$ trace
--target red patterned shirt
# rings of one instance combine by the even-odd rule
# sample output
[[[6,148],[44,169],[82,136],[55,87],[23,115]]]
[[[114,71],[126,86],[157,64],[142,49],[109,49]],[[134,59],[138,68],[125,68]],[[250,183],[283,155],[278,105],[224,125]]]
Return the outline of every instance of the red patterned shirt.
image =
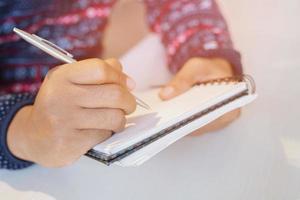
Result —
[[[1,23],[0,30],[0,91],[4,93],[27,92],[36,92],[48,70],[56,65],[60,64],[58,61],[46,55],[38,49],[28,44],[12,32],[12,27],[17,27],[38,35],[51,41],[75,55],[76,59],[82,59],[101,56],[102,47],[101,41],[115,0],[5,0],[0,5],[0,19]],[[166,49],[169,66],[172,72],[176,72],[189,58],[197,56],[204,57],[222,57],[230,61],[234,68],[236,73],[241,73],[240,55],[234,50],[227,27],[226,23],[219,10],[218,6],[214,0],[144,0],[147,10],[147,14],[146,18],[152,31],[159,34]]]

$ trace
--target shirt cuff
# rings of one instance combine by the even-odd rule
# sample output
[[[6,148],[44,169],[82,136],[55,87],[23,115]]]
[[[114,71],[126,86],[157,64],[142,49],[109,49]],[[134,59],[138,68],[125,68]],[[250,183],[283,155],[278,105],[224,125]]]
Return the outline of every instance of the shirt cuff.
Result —
[[[24,107],[28,105],[33,105],[34,101],[34,97],[32,96],[31,98],[20,101],[10,107],[1,123],[0,132],[0,167],[3,168],[15,170],[25,168],[33,164],[32,162],[29,162],[18,158],[13,155],[10,151],[8,147],[7,140],[7,134],[9,126],[14,117],[19,110]]]

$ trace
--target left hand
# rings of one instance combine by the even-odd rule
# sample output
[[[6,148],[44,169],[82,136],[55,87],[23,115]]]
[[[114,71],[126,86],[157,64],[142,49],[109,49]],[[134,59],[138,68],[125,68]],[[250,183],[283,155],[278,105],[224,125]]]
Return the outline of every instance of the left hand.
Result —
[[[161,89],[159,95],[162,100],[168,100],[173,98],[187,91],[197,83],[213,79],[233,76],[233,71],[232,67],[229,62],[224,59],[218,58],[211,59],[205,58],[200,58],[196,57],[188,60],[181,69],[170,82]],[[192,135],[198,135],[207,132],[211,132],[225,127],[240,116],[240,109],[237,109],[226,114],[216,120],[212,122],[192,133]]]

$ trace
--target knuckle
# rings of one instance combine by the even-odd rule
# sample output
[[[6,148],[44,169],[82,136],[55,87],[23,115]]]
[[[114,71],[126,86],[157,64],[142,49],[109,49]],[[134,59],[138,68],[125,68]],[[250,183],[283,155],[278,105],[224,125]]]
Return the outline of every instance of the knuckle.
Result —
[[[123,109],[128,114],[134,112],[136,109],[136,101],[134,96],[125,89],[122,87],[118,85],[113,85],[110,91],[111,93],[110,98],[111,96],[112,104],[114,105],[118,108]]]
[[[97,72],[99,79],[103,81],[106,80],[109,73],[109,69],[107,65],[103,60],[95,58],[93,58],[89,60],[91,66],[95,67],[97,70]]]
[[[68,98],[68,96],[71,92],[69,89],[69,85],[64,84],[58,85],[54,82],[48,82],[42,85],[42,86],[38,93],[38,102],[42,104],[47,107],[58,107],[58,99],[63,99],[63,100]]]
[[[111,61],[114,65],[115,66],[119,68],[120,69],[122,69],[122,65],[120,61],[116,59],[112,59],[112,61]]]
[[[102,59],[94,58],[92,58],[88,60],[92,66],[99,66],[104,65],[104,61],[100,60]]]
[[[108,62],[113,65],[117,65],[118,66],[122,64],[115,58],[110,58],[106,60],[108,61]]]
[[[101,137],[99,141],[101,142],[111,137],[112,135],[112,131],[105,131],[101,133]]]
[[[125,115],[123,111],[119,109],[115,109],[117,110],[113,110],[111,114],[111,122],[113,127],[113,131],[114,131],[118,132],[124,129],[126,122],[126,120]]]
[[[129,114],[135,111],[137,107],[137,105],[135,97],[133,95],[129,95],[131,96],[129,105],[128,106],[128,114]]]
[[[126,84],[126,78],[123,74],[119,73],[117,73],[116,76],[117,81],[122,84]]]
[[[111,96],[114,101],[120,101],[124,99],[124,92],[121,86],[114,84],[115,85],[111,85]]]
[[[112,60],[110,61],[115,63],[113,64],[121,65],[121,63],[118,59],[114,58],[109,59]]]
[[[100,81],[105,82],[107,80],[110,73],[110,69],[105,65],[99,65],[98,67],[99,73],[99,77],[98,75]]]

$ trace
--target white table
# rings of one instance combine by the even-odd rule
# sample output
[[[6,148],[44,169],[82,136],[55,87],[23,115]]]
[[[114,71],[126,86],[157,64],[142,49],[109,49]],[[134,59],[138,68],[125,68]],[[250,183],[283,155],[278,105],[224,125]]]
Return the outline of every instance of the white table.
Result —
[[[243,51],[246,72],[255,76],[257,84],[259,96],[256,102],[245,108],[241,118],[224,130],[199,137],[186,137],[140,167],[136,168],[105,167],[97,162],[84,157],[73,166],[61,169],[47,169],[36,166],[16,172],[0,171],[0,199],[4,199],[4,192],[6,183],[14,190],[11,195],[15,194],[19,191],[30,191],[42,193],[22,193],[23,197],[33,195],[31,199],[111,199],[150,200],[154,199],[193,200],[203,199],[208,200],[296,200],[300,199],[300,110],[299,106],[300,92],[300,36],[299,15],[300,1],[296,0],[281,1],[261,0],[242,1],[238,0],[223,0],[222,4],[225,12],[229,19],[237,46]]]

